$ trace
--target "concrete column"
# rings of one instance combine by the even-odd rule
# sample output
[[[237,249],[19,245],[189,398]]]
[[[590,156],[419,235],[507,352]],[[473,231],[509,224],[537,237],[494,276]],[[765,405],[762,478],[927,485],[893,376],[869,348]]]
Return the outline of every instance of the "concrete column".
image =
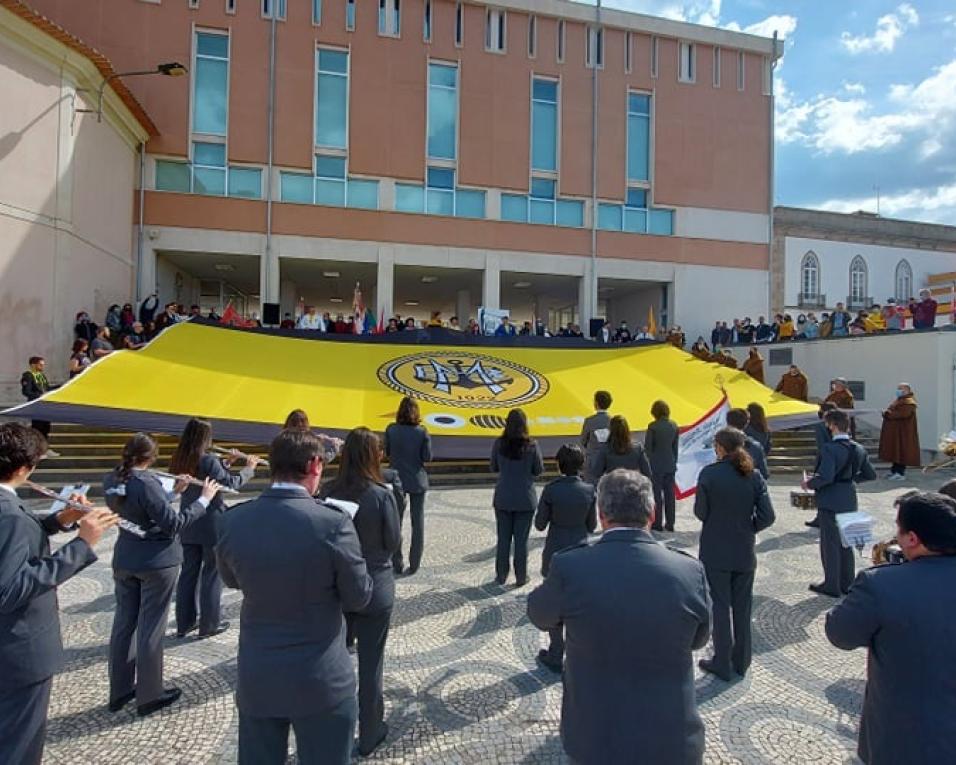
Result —
[[[470,290],[464,289],[458,291],[456,297],[456,306],[455,310],[461,326],[466,326],[470,318],[476,318],[472,313],[471,295]]]
[[[149,232],[147,227],[144,237],[142,261],[137,276],[137,292],[144,298],[154,292],[158,291],[157,264],[157,253],[155,248],[150,245]],[[160,295],[160,312],[162,308],[162,301],[170,299]]]
[[[373,309],[377,318],[380,311],[386,320],[394,314],[394,251],[388,247],[379,248],[377,268],[376,291],[376,304]]]
[[[590,260],[585,262],[584,272],[579,280],[578,313],[578,322],[583,333],[588,336],[590,319],[596,315],[597,307],[597,293],[596,286],[592,280],[592,265]]]
[[[485,267],[483,274],[483,283],[482,304],[485,309],[498,309],[500,306],[500,257],[495,253],[487,253]]]
[[[280,273],[277,243],[275,237],[273,237],[272,247],[263,249],[263,254],[260,258],[260,300],[259,315],[262,316],[263,312],[262,304],[268,302],[275,303],[280,301]]]
[[[281,280],[280,285],[280,318],[284,317],[284,313],[291,313],[295,316],[299,297],[297,283],[290,280]]]

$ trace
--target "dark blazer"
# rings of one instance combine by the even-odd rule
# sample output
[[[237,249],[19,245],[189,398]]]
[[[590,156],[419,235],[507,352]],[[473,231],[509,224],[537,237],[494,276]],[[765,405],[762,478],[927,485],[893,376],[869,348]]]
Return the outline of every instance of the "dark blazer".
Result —
[[[383,485],[371,484],[359,492],[333,492],[327,496],[357,503],[359,507],[353,520],[367,570],[373,581],[373,593],[370,601],[362,611],[367,614],[378,613],[391,609],[394,602],[394,581],[392,558],[401,543],[401,525],[393,491]]]
[[[848,650],[865,646],[868,650],[867,679],[859,736],[858,754],[868,765],[933,765],[956,762],[956,739],[951,732],[956,715],[956,620],[953,615],[952,594],[956,589],[956,556],[922,557],[900,565],[877,566],[861,572],[845,598],[826,615],[825,631],[834,646]]]
[[[534,484],[534,479],[543,472],[543,462],[540,450],[536,442],[526,450],[520,458],[512,459],[500,454],[500,438],[494,442],[490,462],[491,471],[498,474],[493,497],[493,508],[505,512],[535,512],[537,500]]]
[[[563,748],[575,762],[596,764],[645,762],[667,764],[701,763],[704,746],[704,727],[696,706],[692,652],[706,645],[710,632],[711,604],[703,565],[697,560],[658,544],[645,529],[608,530],[595,545],[575,547],[554,555],[546,581],[528,596],[528,617],[541,630],[555,629],[563,624],[567,634],[561,726]]]
[[[600,477],[600,473],[595,473],[594,465],[609,436],[610,416],[607,411],[599,411],[584,420],[580,437],[580,442],[586,453],[586,459],[584,471],[585,480],[595,481]]]
[[[206,508],[198,499],[189,505],[182,504],[178,513],[168,498],[158,478],[150,473],[142,471],[134,471],[125,485],[125,496],[119,496],[109,491],[119,486],[120,482],[115,472],[108,473],[104,480],[107,506],[123,518],[139,526],[147,532],[143,538],[120,528],[114,550],[112,564],[114,570],[139,571],[155,570],[180,565],[183,559],[179,533],[205,514]]]
[[[717,570],[747,572],[756,570],[755,542],[757,533],[771,526],[775,520],[775,514],[765,481],[756,470],[745,476],[741,475],[729,460],[725,458],[702,469],[698,479],[694,509],[695,515],[703,523],[699,546],[699,558],[707,566]]]
[[[832,437],[830,432],[823,421],[816,423],[813,427],[813,429],[818,457],[823,445],[832,441]]]
[[[611,471],[617,469],[637,470],[646,477],[652,478],[652,471],[643,446],[634,443],[632,450],[624,454],[616,454],[608,445],[595,456],[594,471],[598,478]]]
[[[763,450],[765,456],[769,456],[772,449],[772,437],[770,432],[759,431],[749,425],[744,430],[745,434],[759,443]]]
[[[43,373],[36,375],[30,370],[23,372],[21,379],[21,392],[26,399],[31,401],[39,398],[54,386],[51,386]]]
[[[756,471],[765,479],[769,479],[769,470],[765,452],[759,442],[749,436],[745,436],[745,449],[751,457]]]
[[[183,543],[213,546],[217,539],[217,518],[228,509],[221,491],[214,496],[204,514],[182,532],[180,538]],[[208,477],[212,478],[226,488],[239,489],[248,481],[243,475],[231,473],[224,465],[221,458],[211,454],[205,454],[200,458],[195,477],[202,480]],[[201,495],[202,487],[189,484],[182,495],[182,506],[187,507],[197,500]]]
[[[314,499],[303,489],[269,489],[254,500],[235,507],[222,517],[221,532],[216,551],[218,568],[226,586],[243,590],[239,640],[237,704],[242,713],[256,717],[296,717],[320,714],[356,695],[353,665],[345,646],[343,611],[357,612],[366,607],[372,595],[372,585],[354,525],[347,515]]]
[[[423,427],[393,423],[386,428],[384,436],[384,444],[385,452],[390,461],[390,466],[398,472],[405,492],[415,494],[426,492],[429,487],[428,476],[424,464],[432,460],[431,442],[430,435]]]
[[[563,476],[547,484],[540,497],[534,521],[535,528],[540,531],[548,530],[542,557],[542,572],[546,577],[552,556],[557,551],[586,542],[589,534],[595,531],[597,523],[594,486],[576,476]]]
[[[808,481],[808,487],[815,491],[818,509],[837,513],[846,512],[855,512],[858,508],[855,484],[859,482],[876,479],[876,473],[871,464],[865,449],[860,445],[848,439],[838,439],[825,444],[821,448],[814,474]]]
[[[662,476],[676,472],[679,446],[679,431],[677,425],[671,419],[663,418],[654,421],[649,424],[645,435],[645,449],[648,456],[651,469],[654,474]]]
[[[390,485],[400,517],[405,507],[406,501],[406,493],[399,474],[396,470],[388,468],[383,468],[381,473],[386,484]]]
[[[26,510],[15,496],[5,489],[0,489],[0,694],[39,682],[53,675],[60,667],[63,655],[56,587],[95,561],[97,557],[86,541],[75,538],[51,555],[48,537],[62,530],[53,515],[41,519]]]

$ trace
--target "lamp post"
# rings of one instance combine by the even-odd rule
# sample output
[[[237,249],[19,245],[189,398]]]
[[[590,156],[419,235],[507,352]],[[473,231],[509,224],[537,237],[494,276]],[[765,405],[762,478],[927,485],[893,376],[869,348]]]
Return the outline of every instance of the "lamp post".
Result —
[[[177,77],[186,75],[188,71],[184,65],[178,62],[159,63],[154,69],[113,73],[103,80],[98,90],[96,109],[76,109],[77,113],[96,113],[98,122],[102,122],[103,99],[106,86],[115,79],[135,76],[158,75]]]

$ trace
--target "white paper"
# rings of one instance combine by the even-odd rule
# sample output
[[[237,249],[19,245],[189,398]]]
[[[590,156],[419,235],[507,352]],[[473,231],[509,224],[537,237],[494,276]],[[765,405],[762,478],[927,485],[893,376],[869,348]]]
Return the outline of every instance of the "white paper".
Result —
[[[843,546],[848,548],[865,546],[871,543],[873,539],[873,518],[864,512],[858,511],[849,513],[839,513],[835,515]]]
[[[174,494],[175,479],[165,477],[157,476],[158,479],[163,489],[166,493],[168,495]]]
[[[324,503],[335,507],[344,512],[353,520],[359,508],[358,503],[331,498],[323,499]]]

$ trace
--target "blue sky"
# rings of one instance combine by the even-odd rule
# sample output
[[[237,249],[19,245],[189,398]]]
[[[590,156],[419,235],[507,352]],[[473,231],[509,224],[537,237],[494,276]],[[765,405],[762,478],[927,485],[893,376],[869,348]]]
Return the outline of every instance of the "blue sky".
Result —
[[[912,0],[905,2],[882,0],[605,0],[607,6],[769,35],[776,29],[786,40],[786,53],[777,70],[777,203],[847,212],[862,209],[876,211],[878,186],[882,216],[956,224],[956,2],[952,0]]]

